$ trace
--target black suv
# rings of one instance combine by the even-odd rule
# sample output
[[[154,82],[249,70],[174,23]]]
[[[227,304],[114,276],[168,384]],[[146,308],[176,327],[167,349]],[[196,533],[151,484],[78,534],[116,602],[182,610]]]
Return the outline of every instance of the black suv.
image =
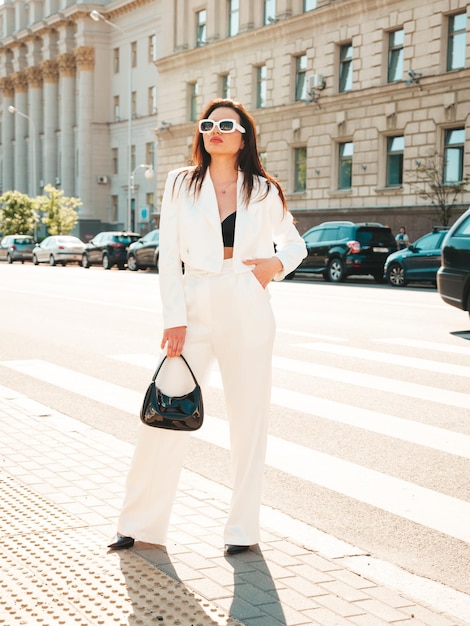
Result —
[[[440,297],[448,304],[454,306],[470,313],[470,208],[454,223],[445,238],[442,247],[441,266],[437,274],[437,284]]]
[[[380,283],[384,282],[384,266],[387,256],[396,250],[396,242],[390,228],[377,223],[355,223],[348,221],[332,221],[323,223],[312,228],[302,235],[306,244],[308,255],[297,269],[287,277],[292,278],[294,274],[311,273],[319,273],[327,280],[333,282],[339,282],[351,275],[372,275],[376,281]]]
[[[137,233],[131,233],[123,231],[105,231],[98,234],[91,240],[85,246],[82,257],[82,267],[87,268],[94,264],[101,264],[104,269],[111,269],[115,264],[120,269],[124,269],[127,261],[127,250],[130,244],[138,240],[141,236]]]

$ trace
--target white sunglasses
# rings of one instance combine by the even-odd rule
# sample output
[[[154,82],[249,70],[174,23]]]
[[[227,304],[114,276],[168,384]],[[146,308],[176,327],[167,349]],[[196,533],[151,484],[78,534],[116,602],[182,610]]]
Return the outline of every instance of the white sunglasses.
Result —
[[[199,121],[199,131],[204,134],[212,131],[216,126],[221,133],[233,133],[236,129],[242,133],[246,132],[244,128],[233,119],[224,119],[216,121],[209,119],[204,119]]]

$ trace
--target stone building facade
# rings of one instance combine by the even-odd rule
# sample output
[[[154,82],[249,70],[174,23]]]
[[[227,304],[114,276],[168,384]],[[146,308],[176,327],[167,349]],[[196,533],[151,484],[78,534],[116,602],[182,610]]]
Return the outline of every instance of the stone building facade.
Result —
[[[419,197],[410,181],[416,177],[416,167],[435,153],[446,154],[459,173],[446,171],[450,183],[461,175],[462,167],[469,171],[470,56],[468,44],[468,3],[464,0],[356,0],[304,2],[300,0],[263,0],[224,2],[217,0],[175,0],[170,11],[165,11],[166,25],[163,33],[162,56],[157,62],[159,80],[166,88],[160,91],[159,112],[171,128],[158,131],[160,161],[168,170],[189,160],[194,124],[191,120],[212,97],[226,94],[243,102],[254,116],[258,126],[260,148],[268,170],[280,179],[301,231],[326,219],[346,219],[381,222],[396,229],[404,222],[413,238],[426,232],[436,223],[435,212]],[[459,215],[470,200],[468,192],[454,212]]]
[[[414,183],[417,166],[438,155],[445,158],[445,179],[451,185],[469,171],[470,57],[468,42],[468,9],[466,0],[165,0],[121,0],[93,5],[65,0],[5,0],[0,6],[0,155],[2,192],[12,187],[36,196],[48,181],[81,199],[81,237],[104,224],[147,230],[151,211],[157,217],[167,171],[190,162],[192,141],[199,112],[213,97],[226,96],[241,100],[253,114],[258,128],[260,150],[268,171],[279,178],[301,231],[330,218],[381,222],[395,229],[405,223],[412,238],[422,235],[437,223],[436,212],[418,193]],[[469,191],[460,198],[454,218],[470,203]],[[154,166],[154,179],[144,177],[143,163]],[[108,20],[95,22],[89,17],[93,8]],[[9,113],[10,106],[25,115]]]
[[[155,209],[155,180],[146,178],[140,164],[155,165],[157,107],[156,98],[157,71],[154,64],[161,25],[159,3],[155,0],[129,0],[95,7],[65,0],[4,0],[0,5],[0,170],[1,192],[16,189],[33,197],[41,193],[47,183],[64,190],[65,195],[81,198],[79,235],[86,240],[103,228],[126,227],[147,229],[152,225],[148,217]],[[107,21],[90,19],[91,9],[99,10]]]

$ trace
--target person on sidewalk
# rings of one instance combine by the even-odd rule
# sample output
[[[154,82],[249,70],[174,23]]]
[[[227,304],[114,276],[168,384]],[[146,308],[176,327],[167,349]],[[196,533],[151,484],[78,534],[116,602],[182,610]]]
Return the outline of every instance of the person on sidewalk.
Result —
[[[229,554],[240,552],[259,542],[259,515],[267,438],[271,385],[272,356],[275,326],[267,287],[272,279],[281,280],[297,267],[306,255],[306,246],[295,225],[279,183],[265,171],[259,157],[254,120],[243,105],[230,99],[215,99],[207,105],[198,124],[193,143],[193,165],[168,173],[161,208],[159,255],[159,272],[164,328],[161,349],[168,356],[159,385],[168,395],[181,395],[188,390],[187,371],[179,355],[184,354],[203,390],[215,358],[218,363],[223,384],[230,431],[233,491],[224,533],[225,552]],[[126,484],[125,496],[116,538],[108,547],[112,549],[130,548],[137,540],[165,546],[170,518],[190,433],[153,428],[142,424]]]
[[[407,248],[410,244],[409,237],[407,233],[406,234],[406,230],[405,226],[401,226],[398,233],[395,238],[397,245],[397,249],[400,250]]]

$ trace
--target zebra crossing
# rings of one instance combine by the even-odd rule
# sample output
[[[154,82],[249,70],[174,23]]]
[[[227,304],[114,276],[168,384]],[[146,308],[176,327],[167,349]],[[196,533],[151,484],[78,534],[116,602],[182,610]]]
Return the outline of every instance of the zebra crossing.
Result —
[[[445,360],[408,356],[391,351],[394,347],[421,348],[421,354],[427,350],[446,356],[470,354],[467,347],[397,338],[383,339],[377,341],[388,348],[386,352],[349,346],[341,338],[289,332],[305,355],[303,359],[275,356],[273,362],[275,370],[287,374],[300,374],[307,379],[333,381],[342,385],[351,385],[381,393],[398,393],[403,397],[442,407],[452,407],[466,416],[470,415],[470,394],[445,387],[445,377],[466,381],[470,379],[470,366],[456,365]],[[269,435],[267,465],[287,475],[324,488],[470,544],[470,502],[385,473],[277,436]],[[295,391],[285,386],[274,386],[272,394],[273,405],[290,411],[344,425],[396,441],[409,443],[463,460],[470,460],[470,435],[381,411],[351,404],[343,399],[333,400],[316,395],[313,384],[303,391]],[[134,415],[138,413],[142,397],[140,392],[39,359],[2,361],[1,365],[72,393]],[[357,371],[355,365],[339,367],[323,364],[310,357],[314,354],[340,356],[343,364],[362,362],[395,365],[415,371],[432,372],[443,377],[441,386],[432,386],[404,380],[399,381],[379,373],[371,374]],[[193,435],[200,441],[212,444],[224,450],[229,450],[229,437],[227,421],[208,414],[204,428]],[[155,355],[142,353],[108,355],[115,360],[152,371],[155,366]],[[219,391],[222,387],[219,372],[214,368],[210,380],[210,387]]]

